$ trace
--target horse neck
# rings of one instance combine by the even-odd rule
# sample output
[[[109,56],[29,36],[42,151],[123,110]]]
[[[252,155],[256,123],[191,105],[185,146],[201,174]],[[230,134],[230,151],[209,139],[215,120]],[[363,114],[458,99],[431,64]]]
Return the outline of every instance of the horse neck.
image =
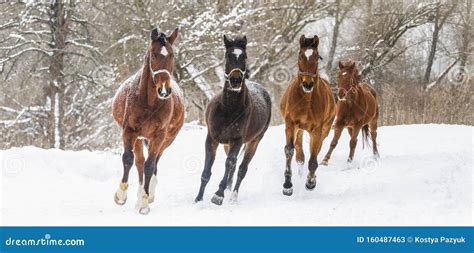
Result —
[[[359,92],[360,92],[359,86],[359,82],[356,79],[352,78],[351,81],[349,90],[350,89],[357,91],[355,92],[350,91],[352,92],[351,93],[347,95],[353,99],[351,100],[355,100],[360,96]]]
[[[240,92],[237,92],[229,90],[227,85],[224,85],[223,91],[222,104],[227,108],[237,108],[246,106],[248,92],[246,84],[244,79],[244,82],[242,83],[242,87]]]
[[[163,100],[158,98],[156,92],[154,88],[152,75],[149,64],[149,52],[147,52],[143,66],[142,70],[142,74],[139,85],[139,96],[141,101],[146,101],[146,102],[149,108],[150,107],[157,105],[161,103],[164,103],[169,100]]]

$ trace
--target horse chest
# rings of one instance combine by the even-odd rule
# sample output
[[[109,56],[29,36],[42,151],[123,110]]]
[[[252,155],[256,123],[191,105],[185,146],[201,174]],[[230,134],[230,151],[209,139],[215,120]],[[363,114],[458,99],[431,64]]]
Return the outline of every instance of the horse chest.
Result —
[[[229,140],[241,138],[246,126],[247,117],[244,110],[228,111],[221,111],[219,110],[212,114],[209,119],[208,126],[211,134],[214,139],[222,143],[227,143]]]
[[[133,116],[129,118],[129,126],[140,134],[140,135],[148,138],[161,129],[171,121],[172,114],[168,106],[162,106],[159,108],[135,108]]]

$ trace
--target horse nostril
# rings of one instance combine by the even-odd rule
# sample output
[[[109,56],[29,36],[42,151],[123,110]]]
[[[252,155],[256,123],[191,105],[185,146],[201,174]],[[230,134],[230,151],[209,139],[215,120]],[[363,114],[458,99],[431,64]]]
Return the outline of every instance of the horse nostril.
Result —
[[[242,80],[240,77],[236,77],[238,78],[232,78],[230,79],[231,83],[233,83],[240,84]]]
[[[168,97],[171,93],[171,89],[166,89],[164,86],[158,89],[158,95],[163,98],[164,98]]]
[[[313,88],[314,84],[314,82],[310,81],[312,82],[302,82],[302,84],[305,89],[309,89]]]

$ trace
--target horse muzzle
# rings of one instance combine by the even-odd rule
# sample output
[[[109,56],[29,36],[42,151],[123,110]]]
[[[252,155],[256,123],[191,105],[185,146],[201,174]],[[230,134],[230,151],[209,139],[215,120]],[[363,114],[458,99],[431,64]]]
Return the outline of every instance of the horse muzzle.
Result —
[[[239,92],[241,91],[243,83],[243,79],[240,77],[232,77],[234,78],[229,78],[229,87],[228,89],[232,91]]]
[[[158,98],[163,99],[161,100],[168,99],[170,97],[171,93],[171,88],[167,88],[163,86],[163,87],[157,89],[157,94]]]
[[[305,93],[309,93],[313,91],[314,86],[314,82],[303,82],[302,85],[303,90]]]

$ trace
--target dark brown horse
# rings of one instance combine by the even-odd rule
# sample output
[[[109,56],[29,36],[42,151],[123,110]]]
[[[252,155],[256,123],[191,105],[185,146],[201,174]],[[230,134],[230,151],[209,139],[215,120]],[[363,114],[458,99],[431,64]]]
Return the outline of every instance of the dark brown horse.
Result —
[[[195,200],[197,202],[202,200],[205,188],[211,176],[211,168],[215,158],[217,146],[223,143],[227,156],[224,177],[220,183],[219,188],[211,200],[215,205],[221,205],[224,198],[224,189],[231,189],[238,155],[243,144],[245,152],[243,160],[240,165],[234,190],[231,200],[236,200],[240,185],[247,172],[248,166],[256,151],[258,145],[269,125],[271,114],[271,102],[270,97],[266,90],[258,84],[247,80],[248,74],[246,63],[247,56],[246,51],[247,40],[245,36],[231,40],[224,36],[224,40],[226,52],[225,57],[225,81],[223,90],[212,99],[207,106],[206,117],[208,132],[205,145],[206,151],[204,169],[202,173],[200,190]]]
[[[354,61],[349,61],[345,64],[339,62],[338,87],[338,99],[335,125],[334,136],[327,154],[321,164],[327,165],[331,155],[338,142],[343,129],[346,127],[350,135],[350,150],[348,162],[352,162],[356,146],[359,133],[362,129],[363,141],[368,144],[369,128],[372,141],[373,154],[377,157],[379,156],[378,152],[376,139],[377,135],[377,123],[379,112],[375,90],[368,85],[362,82],[362,76],[359,72],[359,68]]]
[[[315,173],[318,166],[317,157],[320,151],[323,141],[327,136],[331,128],[335,115],[335,102],[328,81],[319,77],[318,61],[320,58],[318,51],[319,38],[315,36],[312,38],[306,38],[303,34],[300,38],[300,48],[298,62],[298,76],[291,81],[282,98],[280,106],[281,113],[285,123],[286,144],[285,149],[286,160],[285,181],[283,185],[283,194],[290,196],[293,192],[291,178],[292,174],[291,163],[295,148],[296,150],[296,161],[300,164],[304,164],[304,155],[302,145],[303,131],[307,131],[310,135],[310,158],[308,164],[309,171],[305,185],[307,190],[311,190],[315,188],[316,184],[316,177]]]
[[[180,88],[172,78],[171,74],[173,70],[173,50],[172,45],[177,36],[177,29],[168,37],[155,28],[151,32],[151,39],[144,60],[143,67],[132,76],[120,85],[113,102],[113,117],[122,128],[122,135],[124,151],[122,158],[124,173],[118,190],[115,195],[115,202],[120,205],[125,204],[127,198],[128,178],[134,159],[138,171],[140,187],[139,198],[139,212],[146,215],[149,211],[149,203],[153,202],[156,183],[157,164],[164,150],[172,143],[184,123],[184,108],[183,99]],[[145,162],[143,150],[144,139],[148,141],[148,156]]]

